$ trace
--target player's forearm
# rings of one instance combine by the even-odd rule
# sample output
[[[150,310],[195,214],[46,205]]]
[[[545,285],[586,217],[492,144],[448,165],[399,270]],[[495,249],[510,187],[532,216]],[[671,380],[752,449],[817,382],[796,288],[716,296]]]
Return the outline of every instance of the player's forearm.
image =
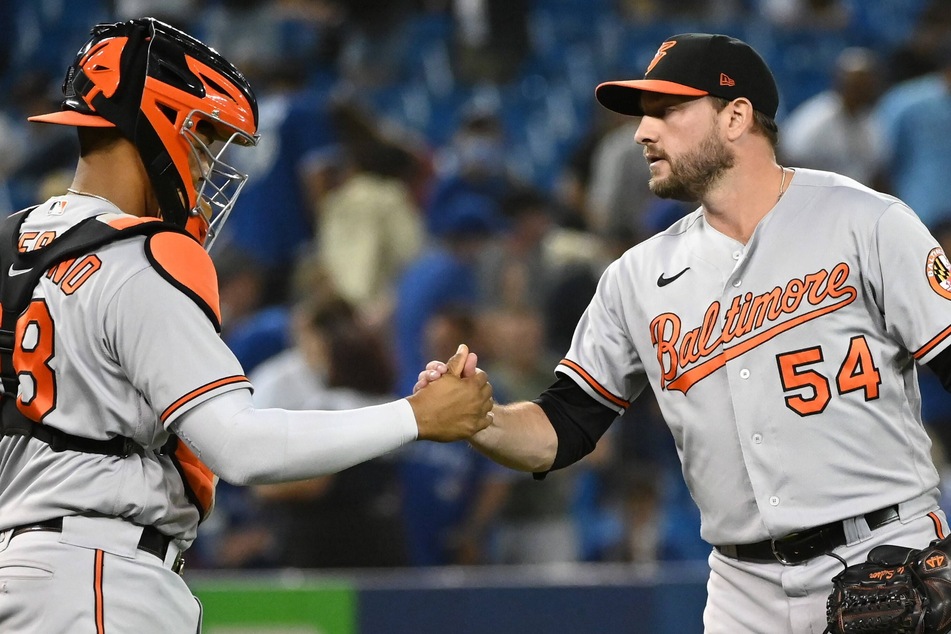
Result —
[[[343,411],[294,411],[253,408],[246,391],[237,391],[214,398],[184,415],[173,427],[179,436],[214,473],[227,482],[238,485],[259,484],[315,477],[333,473],[391,451],[415,439],[417,428],[412,409],[405,400],[372,407]]]
[[[551,466],[555,458],[558,442],[555,432],[543,410],[533,402],[523,402],[509,405],[496,405],[493,409],[493,422],[486,428],[474,435],[470,440],[471,445],[488,457],[501,464],[514,469],[535,472],[547,471]]]

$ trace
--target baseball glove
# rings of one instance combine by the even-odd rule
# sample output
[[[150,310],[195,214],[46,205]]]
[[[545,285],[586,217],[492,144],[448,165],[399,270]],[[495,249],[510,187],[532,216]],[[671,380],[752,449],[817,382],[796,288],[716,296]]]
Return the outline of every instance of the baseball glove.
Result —
[[[833,590],[827,602],[827,632],[833,634],[947,634],[951,629],[951,537],[932,542],[927,548],[918,550],[889,545],[877,547],[870,552],[866,562],[850,566],[833,578]]]

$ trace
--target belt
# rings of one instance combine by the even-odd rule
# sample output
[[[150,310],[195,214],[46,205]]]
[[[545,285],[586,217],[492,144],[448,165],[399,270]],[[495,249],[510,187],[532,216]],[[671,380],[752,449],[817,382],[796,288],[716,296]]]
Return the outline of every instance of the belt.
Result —
[[[168,551],[171,538],[165,535],[153,527],[145,526],[137,546],[141,550],[157,557],[164,562]],[[30,532],[54,532],[61,533],[63,529],[63,517],[56,518],[31,524],[14,527],[11,534],[10,539],[19,535]],[[180,573],[184,563],[180,553],[171,567],[174,572]]]
[[[756,563],[773,563],[778,562],[788,565],[800,564],[814,557],[830,552],[836,548],[846,544],[844,522],[840,521],[790,534],[782,538],[741,545],[714,546],[721,554],[738,560]],[[863,515],[870,530],[874,530],[899,518],[897,504]]]

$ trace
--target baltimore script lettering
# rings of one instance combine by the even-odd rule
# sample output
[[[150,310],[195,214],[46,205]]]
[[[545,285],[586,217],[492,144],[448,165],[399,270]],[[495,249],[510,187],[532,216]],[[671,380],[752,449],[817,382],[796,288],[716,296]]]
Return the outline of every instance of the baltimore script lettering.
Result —
[[[720,301],[715,301],[706,309],[701,326],[682,333],[681,317],[673,313],[661,313],[650,322],[651,337],[661,371],[661,388],[686,393],[690,387],[723,366],[727,361],[738,357],[775,336],[790,329],[848,305],[858,296],[856,288],[847,284],[850,270],[845,262],[836,265],[830,272],[824,269],[790,281],[756,297],[750,292],[734,297],[722,319]],[[815,308],[780,321],[785,316],[794,315],[804,304]],[[753,336],[744,339],[731,346],[727,344],[756,332]],[[828,299],[838,300],[831,304],[827,303]],[[680,371],[693,365],[688,371]]]

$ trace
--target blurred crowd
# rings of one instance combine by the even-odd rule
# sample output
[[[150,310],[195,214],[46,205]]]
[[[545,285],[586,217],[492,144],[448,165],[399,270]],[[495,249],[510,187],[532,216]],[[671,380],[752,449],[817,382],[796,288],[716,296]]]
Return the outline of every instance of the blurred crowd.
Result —
[[[152,15],[194,34],[222,52],[247,74],[259,97],[261,143],[238,158],[251,177],[212,254],[219,276],[224,336],[253,382],[257,407],[343,409],[380,402],[408,394],[427,360],[448,358],[461,341],[476,351],[500,401],[531,399],[553,382],[555,366],[607,263],[691,209],[650,195],[646,163],[632,137],[636,122],[594,107],[593,90],[599,81],[639,77],[664,37],[686,31],[719,31],[745,39],[764,54],[781,86],[780,163],[832,170],[904,199],[951,251],[951,3],[943,0],[375,0],[47,0],[35,3],[0,3],[7,34],[0,45],[0,213],[9,213],[65,190],[72,167],[73,130],[24,122],[58,101],[63,73],[92,23]],[[496,466],[464,444],[416,443],[397,453],[318,480],[242,489],[220,483],[217,510],[203,527],[189,565],[213,568],[306,568],[704,559],[710,549],[698,539],[699,515],[682,482],[676,449],[650,394],[644,394],[583,462],[540,480]],[[951,402],[935,378],[922,372],[922,405],[939,457],[951,443]]]

